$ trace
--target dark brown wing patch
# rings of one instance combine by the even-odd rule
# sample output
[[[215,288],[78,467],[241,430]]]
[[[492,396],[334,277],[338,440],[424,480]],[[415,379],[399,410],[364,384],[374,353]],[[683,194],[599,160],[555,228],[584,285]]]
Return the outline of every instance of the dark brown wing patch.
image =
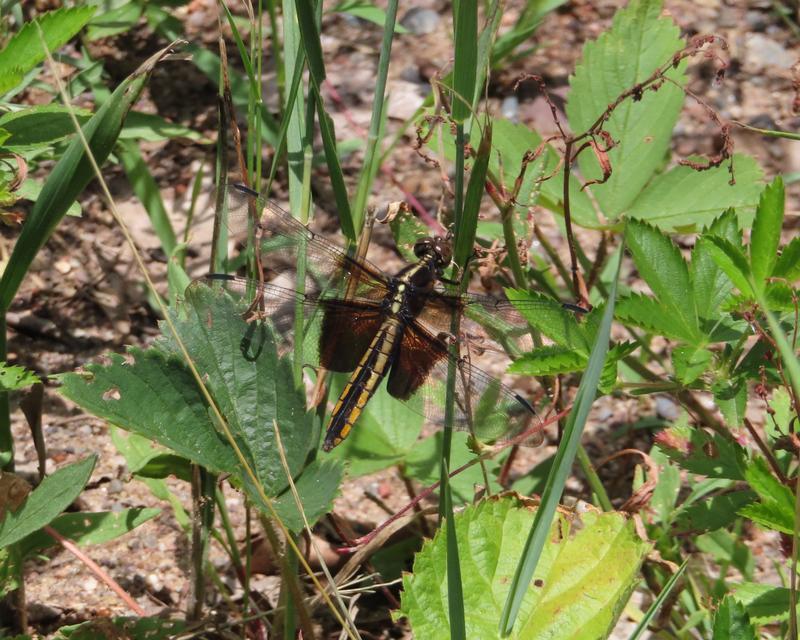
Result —
[[[319,345],[320,365],[326,369],[337,372],[352,372],[367,349],[380,328],[384,318],[381,307],[377,305],[369,305],[352,301],[320,300],[320,304],[324,307],[324,313]]]
[[[403,400],[409,399],[425,381],[436,363],[448,356],[447,346],[444,341],[433,335],[414,322],[405,328],[400,346],[388,378],[387,389],[391,396]]]

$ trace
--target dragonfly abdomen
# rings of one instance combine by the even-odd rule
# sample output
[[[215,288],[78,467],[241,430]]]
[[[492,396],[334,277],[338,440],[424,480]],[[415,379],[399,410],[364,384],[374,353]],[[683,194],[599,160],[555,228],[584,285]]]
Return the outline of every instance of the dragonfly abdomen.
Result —
[[[385,320],[362,357],[339,397],[331,416],[322,450],[329,451],[343,441],[348,435],[353,425],[359,418],[363,409],[391,367],[391,361],[402,338],[403,324],[397,317],[389,316]]]

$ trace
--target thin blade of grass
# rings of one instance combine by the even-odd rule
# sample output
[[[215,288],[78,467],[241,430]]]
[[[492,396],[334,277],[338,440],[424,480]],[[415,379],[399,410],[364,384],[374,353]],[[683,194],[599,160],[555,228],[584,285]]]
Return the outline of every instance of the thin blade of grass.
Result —
[[[165,254],[169,256],[173,253],[177,243],[176,235],[161,196],[158,186],[143,159],[137,143],[132,140],[125,140],[120,142],[117,148],[117,154],[122,164],[134,192],[145,208],[157,237]]]
[[[447,571],[449,628],[451,640],[466,640],[466,626],[464,608],[463,588],[461,576],[459,553],[452,500],[452,493],[448,482],[444,485],[441,498],[445,504],[446,520],[445,519],[447,550]],[[449,479],[449,472],[446,461],[443,461],[445,477]]]
[[[384,111],[386,85],[398,5],[397,0],[390,0],[387,7],[384,25],[384,30],[379,60],[370,124],[367,138],[364,161],[353,205],[354,225],[357,230],[363,224],[366,201],[379,166],[378,160]]]
[[[454,56],[452,118],[455,122],[461,124],[471,115],[471,105],[464,101],[472,99],[475,89],[477,62],[478,38],[477,32],[478,18],[477,2],[469,2],[463,1],[454,4],[455,13],[454,42]]]
[[[587,418],[595,397],[607,354],[616,296],[617,286],[624,251],[620,250],[616,273],[611,283],[608,298],[586,369],[577,392],[574,404],[567,421],[563,436],[552,465],[521,560],[517,567],[501,616],[500,631],[504,637],[511,633],[525,593],[529,586],[548,535],[549,529],[574,461]]]
[[[464,203],[463,213],[457,220],[453,253],[453,259],[456,265],[463,269],[472,253],[476,236],[478,219],[488,168],[491,152],[492,131],[491,122],[487,119],[484,131],[468,181]]]
[[[631,635],[629,640],[638,640],[651,622],[660,608],[669,596],[688,565],[688,556],[664,586],[658,596],[650,606],[644,616]]]

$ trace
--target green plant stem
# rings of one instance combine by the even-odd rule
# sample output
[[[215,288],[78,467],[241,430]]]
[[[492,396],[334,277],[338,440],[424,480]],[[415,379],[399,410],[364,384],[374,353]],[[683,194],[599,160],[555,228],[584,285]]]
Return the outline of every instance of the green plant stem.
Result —
[[[605,511],[613,511],[614,509],[610,499],[583,445],[579,445],[577,449],[576,456],[578,462],[583,472],[592,491],[596,496],[600,506]]]
[[[509,263],[513,274],[516,288],[527,289],[527,279],[521,265],[516,239],[513,226],[513,203],[510,202],[501,208],[501,216],[504,239]]]
[[[8,472],[14,472],[14,446],[10,423],[10,417],[9,394],[6,392],[0,392],[0,470]],[[4,309],[0,309],[0,362],[4,362],[7,356],[6,330],[7,332],[6,312]]]

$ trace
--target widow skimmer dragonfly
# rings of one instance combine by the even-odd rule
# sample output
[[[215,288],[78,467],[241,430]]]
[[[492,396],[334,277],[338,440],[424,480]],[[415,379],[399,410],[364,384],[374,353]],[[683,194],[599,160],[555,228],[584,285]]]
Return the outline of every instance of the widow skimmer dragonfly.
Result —
[[[351,255],[317,234],[253,190],[237,184],[228,189],[229,217],[240,221],[256,220],[256,249],[277,274],[272,281],[212,272],[207,279],[241,295],[256,295],[249,313],[272,321],[278,334],[291,341],[294,315],[299,309],[306,321],[304,335],[319,333],[307,357],[326,370],[350,375],[332,411],[322,449],[329,451],[346,439],[370,399],[385,379],[388,393],[438,424],[444,424],[445,381],[449,369],[455,372],[453,428],[469,431],[480,441],[508,440],[530,431],[523,444],[535,445],[541,441],[541,423],[530,403],[521,395],[472,364],[468,358],[453,355],[449,347],[452,314],[471,315],[470,311],[480,311],[513,326],[527,328],[525,320],[508,301],[470,293],[456,295],[447,292],[442,284],[444,270],[451,262],[450,246],[439,236],[419,239],[413,249],[418,260],[390,276],[368,260]]]

